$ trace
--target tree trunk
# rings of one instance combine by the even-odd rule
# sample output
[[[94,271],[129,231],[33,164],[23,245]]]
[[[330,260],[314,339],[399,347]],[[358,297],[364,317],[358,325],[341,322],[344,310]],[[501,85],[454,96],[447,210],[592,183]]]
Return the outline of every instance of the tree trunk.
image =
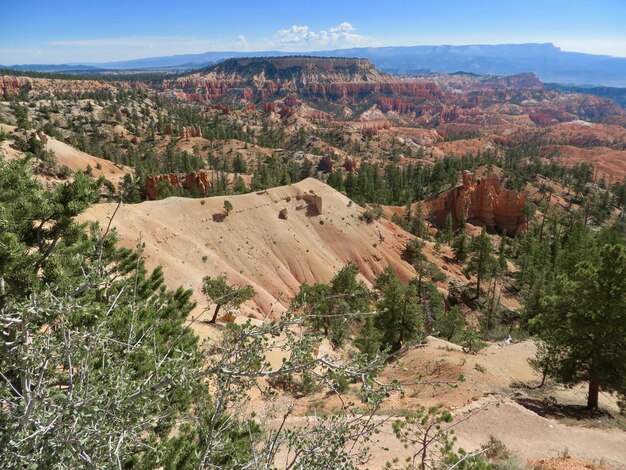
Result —
[[[208,323],[215,324],[217,319],[218,313],[221,307],[221,305],[217,304],[212,319]]]
[[[590,376],[588,394],[587,408],[591,410],[598,408],[599,384],[599,378],[596,372],[593,369]]]
[[[478,300],[480,297],[480,291],[481,277],[479,273],[477,276],[477,287],[475,296],[474,300]]]

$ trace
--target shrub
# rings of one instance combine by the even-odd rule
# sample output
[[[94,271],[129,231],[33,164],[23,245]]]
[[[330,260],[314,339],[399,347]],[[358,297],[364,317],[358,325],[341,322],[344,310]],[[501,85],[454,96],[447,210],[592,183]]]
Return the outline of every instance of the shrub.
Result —
[[[383,211],[381,207],[379,206],[375,206],[375,207],[367,209],[368,210],[364,211],[360,218],[369,224],[378,219],[383,216]]]

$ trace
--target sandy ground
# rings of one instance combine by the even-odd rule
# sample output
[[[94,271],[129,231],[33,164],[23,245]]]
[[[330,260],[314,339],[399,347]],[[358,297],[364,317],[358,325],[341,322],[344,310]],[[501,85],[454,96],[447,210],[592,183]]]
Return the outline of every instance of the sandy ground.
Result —
[[[510,400],[504,399],[481,404],[488,406],[454,427],[454,434],[457,438],[457,447],[461,447],[468,451],[478,450],[489,441],[491,435],[496,436],[521,461],[533,463],[543,459],[552,459],[566,454],[579,461],[569,465],[562,464],[558,468],[567,469],[580,468],[581,461],[598,464],[615,469],[626,469],[626,433],[615,429],[608,430],[569,426],[560,423],[554,420],[543,418]],[[406,449],[395,437],[391,429],[391,421],[383,425],[382,431],[378,434],[373,458],[366,468],[382,469],[386,463],[397,457],[402,461],[411,454],[411,449]],[[467,418],[469,414],[459,414],[454,417],[459,421]]]
[[[133,173],[131,167],[119,166],[108,160],[96,157],[81,151],[70,145],[48,136],[48,141],[45,145],[46,150],[53,151],[57,165],[62,166],[66,166],[73,171],[84,171],[90,166],[92,170],[92,174],[95,178],[102,176],[114,183],[119,183],[125,174]],[[23,153],[11,147],[11,140],[0,142],[0,155],[2,155],[8,160],[25,157]],[[16,127],[4,124],[0,124],[0,129],[11,133],[16,132]],[[33,131],[28,131],[26,137],[27,139]]]
[[[117,183],[126,174],[134,172],[131,168],[116,165],[111,161],[93,156],[79,150],[65,143],[49,137],[45,149],[54,151],[57,163],[68,167],[73,171],[82,170],[86,170],[89,165],[92,169],[92,174],[96,177],[103,176],[107,179]]]
[[[412,269],[399,256],[411,236],[383,218],[371,224],[359,220],[362,209],[331,188],[316,180],[308,179],[297,184],[245,195],[199,199],[171,198],[120,207],[113,221],[125,246],[135,246],[140,238],[144,244],[148,267],[163,265],[167,283],[172,287],[180,285],[193,289],[200,306],[206,306],[200,290],[202,276],[225,274],[234,284],[252,284],[258,294],[244,309],[243,313],[257,317],[272,311],[278,314],[303,282],[327,282],[348,260],[357,263],[365,280],[371,282],[386,265],[392,265],[405,280],[415,275]],[[392,393],[384,407],[379,420],[424,406],[438,405],[450,409],[458,421],[468,417],[455,429],[460,445],[467,449],[476,449],[494,435],[522,460],[535,461],[557,457],[566,450],[573,458],[588,462],[602,462],[614,469],[626,468],[626,433],[616,428],[586,427],[542,416],[518,403],[521,398],[532,398],[526,385],[538,383],[539,377],[527,362],[536,352],[531,340],[510,344],[493,344],[476,354],[466,354],[456,345],[429,336],[425,345],[407,352],[401,359],[387,367],[379,377],[384,381],[398,380],[405,393]],[[378,437],[380,441],[368,468],[381,468],[394,457],[406,456],[407,452],[391,433],[391,424],[387,423]],[[310,405],[316,400],[327,412],[340,407],[339,398],[314,395],[294,401],[296,413],[289,421],[289,426],[298,426],[311,411]],[[432,244],[427,244],[425,254],[451,277],[462,277],[458,265],[446,262],[447,252],[436,253]],[[585,403],[584,386],[568,390],[555,388],[548,391],[560,403]],[[106,223],[117,206],[102,203],[91,208],[81,218]],[[195,331],[200,337],[215,336],[216,328],[195,322]],[[568,468],[567,458],[552,461],[554,469],[581,468],[575,459]],[[615,400],[603,393],[600,405],[615,412]],[[233,204],[233,211],[224,218],[223,205],[225,198]],[[327,343],[320,348],[326,353],[337,354]],[[279,400],[283,407],[293,399],[282,395]],[[287,208],[287,220],[279,218],[279,210]],[[253,405],[261,410],[264,405],[253,396]],[[269,358],[278,363],[282,356],[277,352]],[[422,382],[455,382],[450,385]],[[314,195],[321,199],[315,207]]]
[[[225,274],[233,284],[254,286],[257,296],[243,308],[243,314],[259,317],[270,312],[280,313],[299,289],[301,283],[327,282],[348,262],[357,263],[364,279],[370,282],[388,265],[392,266],[405,281],[416,275],[413,268],[401,259],[401,254],[411,235],[383,219],[369,224],[358,219],[363,210],[335,190],[315,179],[308,179],[296,184],[244,195],[201,199],[172,198],[121,207],[113,221],[124,246],[135,247],[139,238],[145,245],[144,253],[149,268],[163,265],[166,281],[170,287],[182,286],[194,290],[196,299],[202,306],[207,303],[201,293],[202,277]],[[104,226],[115,210],[116,204],[100,204],[92,207],[81,216],[81,220],[98,220]],[[224,218],[223,204],[227,198],[233,205],[233,211]],[[321,215],[311,200],[314,196],[321,198]],[[287,220],[279,218],[279,211],[287,209]]]
[[[382,381],[398,380],[403,386],[404,394],[394,393],[386,402],[378,419],[382,424],[381,432],[373,438],[373,460],[364,468],[381,469],[396,456],[402,460],[412,454],[393,435],[391,425],[395,418],[389,418],[421,407],[440,406],[451,410],[454,415],[454,433],[458,440],[457,445],[469,451],[478,449],[489,441],[490,436],[495,436],[521,461],[534,465],[543,460],[547,468],[575,470],[586,468],[590,463],[616,469],[626,469],[626,432],[617,428],[605,428],[577,425],[542,416],[516,402],[528,394],[518,385],[538,382],[540,377],[528,364],[528,359],[534,355],[535,347],[530,340],[511,344],[493,344],[474,355],[464,354],[458,346],[429,336],[426,346],[409,351],[399,362],[388,367],[380,377]],[[584,387],[579,387],[571,391],[559,387],[550,391],[560,403],[574,402],[581,405],[585,399]],[[616,412],[615,399],[602,393],[600,407]],[[446,381],[457,381],[456,386],[414,385],[417,381]],[[323,409],[339,408],[340,402],[330,397],[323,402]],[[300,426],[306,418],[298,416],[289,419],[289,426]],[[565,454],[573,459],[558,458]],[[458,381],[462,374],[464,381]]]
[[[580,163],[588,163],[592,165],[597,172],[597,179],[604,177],[610,182],[621,182],[626,175],[626,150],[617,150],[606,147],[600,146],[585,148],[576,147],[569,145],[553,146],[558,152],[557,162],[570,167]]]

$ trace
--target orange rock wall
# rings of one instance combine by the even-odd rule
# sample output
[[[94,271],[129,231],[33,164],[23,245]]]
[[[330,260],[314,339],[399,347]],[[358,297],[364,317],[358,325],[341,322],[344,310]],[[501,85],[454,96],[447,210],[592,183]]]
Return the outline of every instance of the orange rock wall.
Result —
[[[197,189],[201,194],[205,194],[208,188],[211,187],[212,183],[207,173],[203,171],[187,173],[186,174],[180,175],[174,173],[168,174],[147,176],[144,189],[145,193],[150,200],[154,200],[158,199],[158,183],[162,181],[168,181],[170,185],[180,189],[185,189],[190,190]]]
[[[443,192],[423,202],[423,209],[426,216],[435,226],[444,227],[449,213],[451,214],[456,225],[464,217],[467,222],[478,221],[491,228],[496,228],[512,236],[526,229],[522,213],[527,197],[527,193],[504,189],[498,176],[494,174],[488,174],[477,180],[472,173],[465,171],[462,176],[462,184],[448,191]]]

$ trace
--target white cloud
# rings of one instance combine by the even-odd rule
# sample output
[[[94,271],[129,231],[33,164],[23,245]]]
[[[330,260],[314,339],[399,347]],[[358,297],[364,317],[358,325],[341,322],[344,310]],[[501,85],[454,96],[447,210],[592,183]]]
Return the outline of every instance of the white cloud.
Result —
[[[100,38],[54,39],[31,48],[0,48],[0,64],[33,63],[92,63],[124,60],[163,56],[232,50],[247,51],[278,50],[291,52],[300,51],[326,50],[360,46],[380,45],[373,38],[357,33],[355,27],[348,22],[343,22],[335,26],[320,30],[313,30],[307,25],[294,25],[277,31],[269,38],[249,38],[241,34],[235,37],[222,40],[215,40],[199,37],[169,36],[127,36]]]
[[[355,28],[347,21],[326,30],[313,31],[307,25],[294,25],[287,28],[278,30],[273,39],[268,41],[273,45],[287,49],[299,49],[312,50],[317,48],[330,47],[335,47],[333,48],[356,46],[370,45],[374,44],[373,39],[363,35],[355,33]]]
[[[235,49],[239,50],[246,49],[248,46],[248,42],[245,36],[243,35],[238,35],[236,38],[234,45]]]

